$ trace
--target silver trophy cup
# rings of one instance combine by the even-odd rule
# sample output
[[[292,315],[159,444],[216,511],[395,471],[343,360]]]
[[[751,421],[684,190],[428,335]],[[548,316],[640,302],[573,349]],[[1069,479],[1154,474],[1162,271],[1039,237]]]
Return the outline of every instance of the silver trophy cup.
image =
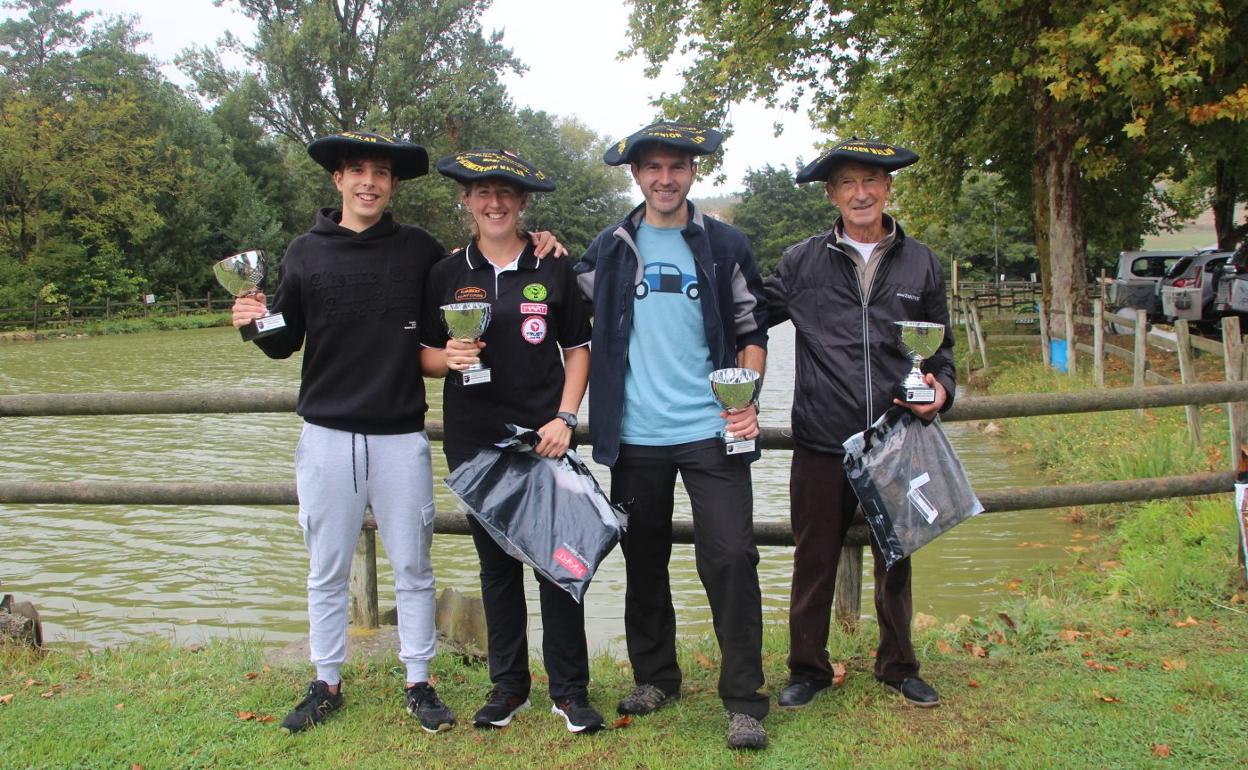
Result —
[[[442,317],[450,338],[463,341],[475,342],[482,336],[490,321],[491,304],[483,302],[465,302],[440,306]],[[453,384],[466,386],[491,382],[490,369],[479,362],[468,366],[465,370],[451,371],[448,376]]]
[[[714,397],[724,410],[733,413],[746,409],[756,401],[761,385],[761,378],[759,372],[746,368],[726,368],[713,371],[709,376],[712,393]],[[719,434],[725,455],[754,452],[757,440],[737,437],[725,429]]]
[[[264,250],[249,250],[227,257],[214,264],[213,271],[218,281],[229,293],[237,298],[256,294],[263,283],[267,273],[267,259]],[[247,342],[282,330],[286,326],[283,315],[278,313],[263,316],[240,328],[241,337]]]
[[[945,328],[943,324],[911,321],[899,321],[895,323],[898,328],[900,347],[912,360],[912,368],[904,380],[895,387],[895,396],[902,402],[914,404],[929,404],[935,401],[936,393],[934,388],[926,384],[921,368],[922,361],[931,357],[938,351],[943,341]]]

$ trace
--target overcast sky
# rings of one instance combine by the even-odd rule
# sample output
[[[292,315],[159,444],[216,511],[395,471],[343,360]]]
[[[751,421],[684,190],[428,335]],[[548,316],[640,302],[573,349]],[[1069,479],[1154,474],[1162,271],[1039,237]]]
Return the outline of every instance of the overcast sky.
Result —
[[[508,76],[506,83],[516,104],[560,115],[574,115],[597,132],[615,141],[650,123],[655,113],[648,100],[664,91],[678,91],[679,79],[674,71],[655,81],[645,79],[641,59],[617,60],[617,53],[624,48],[628,5],[620,0],[496,0],[482,19],[485,29],[504,31],[504,42],[529,69],[523,76]],[[216,8],[210,0],[71,0],[73,10],[139,16],[139,26],[151,39],[141,50],[164,63],[171,62],[175,55],[191,45],[211,45],[227,28],[245,40],[251,36],[252,23],[229,4]],[[738,190],[747,168],[786,164],[792,167],[798,157],[811,160],[822,137],[812,129],[805,115],[768,111],[754,104],[735,107],[731,117],[736,132],[723,149],[726,184],[716,187],[700,181],[692,191],[695,196],[721,195]],[[180,84],[186,81],[171,64],[165,68],[166,76]],[[786,126],[782,138],[773,137],[772,124],[778,121]]]

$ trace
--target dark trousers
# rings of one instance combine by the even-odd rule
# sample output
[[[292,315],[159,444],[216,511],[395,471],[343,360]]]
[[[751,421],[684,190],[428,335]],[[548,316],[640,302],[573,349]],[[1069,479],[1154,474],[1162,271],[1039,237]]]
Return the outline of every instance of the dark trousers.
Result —
[[[480,577],[487,628],[489,676],[495,688],[521,696],[527,696],[531,686],[527,634],[528,612],[524,588],[524,564],[504,551],[475,519],[469,515],[469,523],[481,566]],[[543,628],[542,650],[549,681],[549,696],[556,701],[587,694],[589,671],[587,643],[584,627],[584,608],[567,592],[535,572],[538,580]],[[468,458],[453,458],[448,455],[448,464],[452,471]]]
[[[844,472],[842,455],[818,452],[797,446],[793,454],[790,482],[792,528],[796,543],[790,605],[790,653],[788,661],[792,681],[830,681],[833,676],[827,646],[837,569],[842,547],[858,501]],[[875,584],[874,599],[880,634],[874,672],[878,679],[892,681],[918,675],[919,665],[911,642],[910,625],[913,608],[911,593],[911,560],[907,558],[886,571],[881,553],[872,538]]]
[[[679,471],[693,507],[695,564],[709,602],[722,660],[718,691],[727,710],[764,718],[769,700],[758,692],[764,681],[761,658],[762,634],[761,597],[757,573],[759,555],[753,539],[752,488],[749,464],[740,457],[724,457],[717,439],[660,447],[624,445],[612,470],[611,501],[623,504],[629,515],[628,528],[620,541],[626,564],[625,626],[627,647],[636,683],[648,683],[672,694],[679,691],[682,676],[675,650],[676,623],[670,588],[669,565],[672,548],[672,521],[676,475]]]

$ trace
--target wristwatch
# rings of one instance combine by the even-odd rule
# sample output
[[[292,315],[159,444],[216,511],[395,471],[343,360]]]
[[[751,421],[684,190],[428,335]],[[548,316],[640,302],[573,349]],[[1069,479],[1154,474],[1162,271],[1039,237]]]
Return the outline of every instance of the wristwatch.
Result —
[[[576,415],[570,412],[562,411],[556,414],[556,418],[561,419],[569,428],[574,430],[578,425],[578,420]]]

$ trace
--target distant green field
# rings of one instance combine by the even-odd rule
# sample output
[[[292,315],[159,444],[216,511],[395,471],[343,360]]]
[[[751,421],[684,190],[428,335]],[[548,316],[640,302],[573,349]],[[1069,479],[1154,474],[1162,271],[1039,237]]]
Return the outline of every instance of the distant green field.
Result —
[[[1176,250],[1195,249],[1216,246],[1217,239],[1212,227],[1197,225],[1190,225],[1181,231],[1145,237],[1143,248],[1147,250]]]

